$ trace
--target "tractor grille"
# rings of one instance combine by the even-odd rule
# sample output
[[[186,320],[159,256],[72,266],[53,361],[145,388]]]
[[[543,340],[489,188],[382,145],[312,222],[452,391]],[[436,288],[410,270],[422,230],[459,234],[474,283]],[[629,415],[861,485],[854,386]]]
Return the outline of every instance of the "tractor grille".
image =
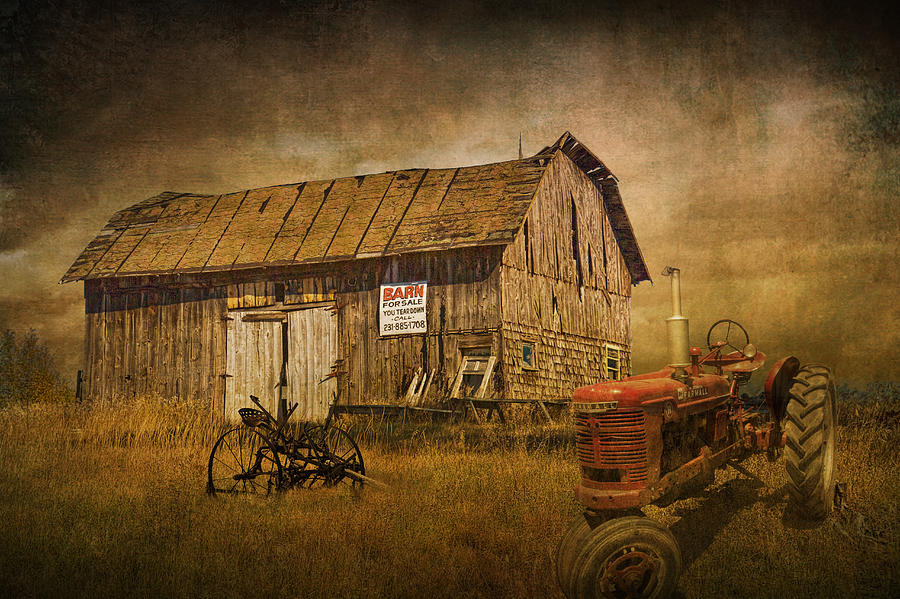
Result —
[[[582,466],[597,469],[607,469],[624,471],[625,475],[620,481],[629,483],[646,481],[648,473],[646,432],[644,411],[638,410],[621,410],[603,414],[575,414],[576,451]]]

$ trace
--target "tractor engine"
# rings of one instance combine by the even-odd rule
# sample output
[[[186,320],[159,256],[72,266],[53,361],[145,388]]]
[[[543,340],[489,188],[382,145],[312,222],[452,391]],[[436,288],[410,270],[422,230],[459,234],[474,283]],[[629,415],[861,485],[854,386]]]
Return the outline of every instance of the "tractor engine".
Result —
[[[635,507],[649,503],[646,490],[657,484],[663,476],[683,466],[702,453],[704,449],[713,450],[727,439],[731,411],[726,404],[731,396],[729,380],[715,375],[700,375],[685,383],[673,378],[674,369],[669,368],[656,373],[580,388],[574,393],[573,402],[575,416],[576,446],[583,480],[576,493],[586,507],[597,510]]]
[[[761,366],[766,357],[748,343],[738,348],[729,344],[712,344],[710,353],[703,357],[700,348],[688,347],[688,321],[681,313],[679,269],[667,268],[664,274],[672,278],[673,316],[667,319],[669,365],[658,371],[579,388],[573,395],[576,447],[582,478],[576,489],[577,499],[590,510],[602,510],[638,507],[665,497],[680,484],[705,472],[711,473],[714,465],[708,458],[744,434],[745,416],[740,405],[735,406],[738,386],[749,378],[749,372]],[[725,345],[736,350],[726,355],[721,352]],[[716,367],[712,373],[704,370],[710,366]],[[732,321],[727,321],[730,333]]]

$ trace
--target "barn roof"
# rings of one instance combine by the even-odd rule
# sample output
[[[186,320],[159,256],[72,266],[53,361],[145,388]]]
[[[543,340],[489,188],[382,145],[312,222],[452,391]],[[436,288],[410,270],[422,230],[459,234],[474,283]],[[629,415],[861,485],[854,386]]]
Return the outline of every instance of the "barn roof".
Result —
[[[555,144],[528,158],[484,165],[444,169],[413,169],[261,188],[219,195],[165,192],[117,212],[69,269],[60,282],[109,277],[217,271],[266,266],[317,263],[470,246],[507,244],[513,241],[524,220],[544,170],[555,152],[563,151],[601,190],[610,220],[635,284],[650,278],[619,195],[616,180],[600,161],[567,132]]]

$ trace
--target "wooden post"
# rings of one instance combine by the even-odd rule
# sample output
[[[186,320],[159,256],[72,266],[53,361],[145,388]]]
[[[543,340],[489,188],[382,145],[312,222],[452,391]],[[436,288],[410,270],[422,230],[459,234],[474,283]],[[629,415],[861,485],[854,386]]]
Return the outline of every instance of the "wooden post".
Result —
[[[548,422],[552,422],[552,419],[546,406],[543,401],[538,400],[538,402],[537,402],[541,409]]]

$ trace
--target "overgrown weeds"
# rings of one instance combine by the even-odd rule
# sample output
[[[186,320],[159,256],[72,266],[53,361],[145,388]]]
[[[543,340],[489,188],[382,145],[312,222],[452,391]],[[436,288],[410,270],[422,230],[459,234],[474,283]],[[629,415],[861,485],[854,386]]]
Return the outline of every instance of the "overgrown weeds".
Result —
[[[560,597],[553,574],[556,543],[579,509],[571,496],[578,474],[569,424],[488,424],[396,423],[348,420],[361,444],[369,475],[390,484],[390,490],[367,488],[356,494],[346,487],[285,493],[265,499],[207,497],[204,492],[206,462],[212,443],[225,426],[189,404],[148,398],[118,404],[22,404],[0,410],[0,547],[0,595],[18,597],[123,595],[214,597],[279,596],[318,597]],[[812,525],[792,519],[786,510],[783,464],[757,456],[744,463],[765,485],[727,470],[717,472],[717,485],[665,508],[647,508],[648,515],[670,525],[686,557],[678,593],[683,597],[894,597],[900,587],[899,476],[896,468],[898,423],[891,419],[895,395],[856,404],[842,402],[837,473],[850,487],[846,506],[823,524]]]

